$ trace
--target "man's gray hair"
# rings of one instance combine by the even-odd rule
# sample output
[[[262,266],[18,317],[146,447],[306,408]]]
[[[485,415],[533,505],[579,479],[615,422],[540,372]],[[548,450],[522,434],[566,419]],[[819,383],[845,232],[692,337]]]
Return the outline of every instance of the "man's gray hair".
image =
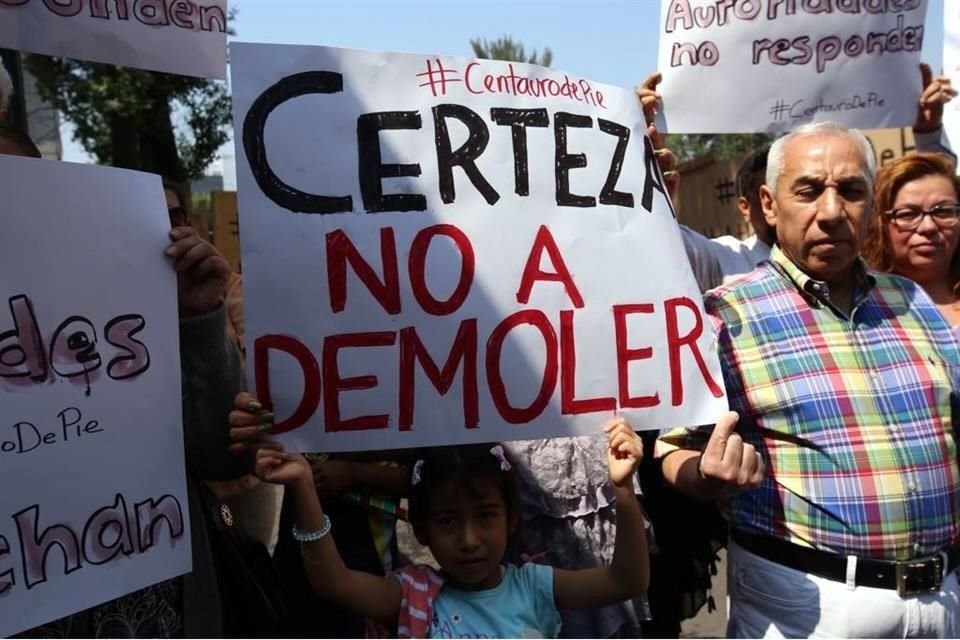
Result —
[[[766,183],[771,192],[776,192],[778,178],[784,170],[785,158],[785,148],[788,143],[796,138],[817,135],[848,135],[857,143],[864,157],[867,169],[867,180],[872,190],[876,171],[876,159],[872,145],[860,130],[849,128],[836,122],[817,122],[802,125],[776,140],[771,146],[768,155],[766,174]]]
[[[13,92],[13,86],[11,78],[1,61],[0,63],[0,111],[5,111],[8,109],[10,100]]]

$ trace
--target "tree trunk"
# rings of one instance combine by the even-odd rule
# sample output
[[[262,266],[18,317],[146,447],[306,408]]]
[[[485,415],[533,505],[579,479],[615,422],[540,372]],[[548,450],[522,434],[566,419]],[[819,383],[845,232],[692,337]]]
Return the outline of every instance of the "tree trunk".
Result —
[[[139,130],[141,165],[143,170],[161,175],[180,183],[187,178],[177,150],[176,140],[171,120],[171,111],[168,95],[153,88],[144,98],[146,105],[144,119],[153,125]]]
[[[111,149],[110,165],[116,167],[141,170],[140,156],[136,122],[131,118],[111,113],[109,117]]]

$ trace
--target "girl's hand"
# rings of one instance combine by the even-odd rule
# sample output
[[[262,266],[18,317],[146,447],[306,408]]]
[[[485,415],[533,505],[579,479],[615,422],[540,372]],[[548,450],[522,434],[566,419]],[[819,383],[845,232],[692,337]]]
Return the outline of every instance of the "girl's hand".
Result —
[[[229,414],[230,436],[232,443],[229,447],[229,451],[235,455],[241,455],[254,452],[261,447],[276,448],[280,446],[269,438],[269,433],[273,426],[274,420],[273,414],[264,410],[255,397],[246,392],[240,392],[235,398],[235,409]]]
[[[258,478],[269,483],[288,485],[303,484],[311,485],[313,481],[312,473],[309,463],[302,455],[285,453],[282,449],[260,448],[256,454],[255,472]]]
[[[616,417],[604,426],[604,431],[609,437],[608,460],[611,482],[616,487],[632,486],[632,479],[643,456],[643,446],[640,438],[626,420],[621,417]]]

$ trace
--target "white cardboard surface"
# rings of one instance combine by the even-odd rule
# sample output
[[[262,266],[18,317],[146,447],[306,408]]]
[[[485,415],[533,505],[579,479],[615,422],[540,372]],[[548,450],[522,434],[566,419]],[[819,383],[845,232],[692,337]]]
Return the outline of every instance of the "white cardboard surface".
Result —
[[[35,53],[79,59],[178,74],[223,79],[226,74],[226,53],[227,1],[221,0],[0,0],[0,46]]]
[[[268,390],[286,447],[310,451],[342,451],[591,434],[620,407],[639,429],[712,422],[727,406],[720,387],[709,388],[689,347],[678,350],[676,373],[683,399],[673,392],[668,341],[668,300],[683,299],[689,307],[673,303],[677,336],[686,336],[702,321],[695,343],[711,380],[722,386],[715,345],[667,198],[649,183],[648,210],[642,206],[647,170],[643,118],[635,94],[530,65],[419,55],[367,52],[317,47],[241,44],[231,46],[240,216],[251,385],[262,399]],[[368,213],[361,193],[358,142],[358,118],[366,113],[407,112],[405,128],[379,131],[380,163],[419,166],[401,177],[371,178],[387,194],[423,195],[423,210]],[[610,189],[629,194],[635,205],[558,206],[557,177],[557,118],[585,117],[586,127],[566,127],[566,154],[584,154],[587,166],[568,170],[569,191],[600,200],[620,139],[599,129],[601,120],[629,131],[619,176]],[[476,169],[496,195],[482,195],[461,167],[452,168],[455,196],[447,203],[441,196],[437,138],[457,151],[469,136],[460,119],[435,117],[433,109],[470,110],[487,140],[476,144]],[[346,262],[346,303],[335,311],[327,262],[344,244],[344,235],[368,264],[367,279],[384,288],[383,246],[390,265],[395,246],[397,284],[385,308]],[[562,281],[539,280],[523,295],[522,276],[539,232],[552,238],[583,304],[579,306]],[[512,127],[494,124],[491,109],[541,109],[546,126],[526,126],[528,195],[517,195]],[[647,357],[628,363],[623,396],[657,396],[646,409],[621,406],[614,309],[618,305],[650,305],[626,316],[623,349],[651,349]],[[472,282],[462,304],[439,309],[419,303],[410,282],[423,278],[433,299],[447,302],[461,282],[464,259],[446,233],[465,237],[475,260]],[[452,358],[445,394],[430,382],[411,336],[413,332],[434,363],[440,380],[457,333],[465,331],[464,358]],[[307,213],[312,204],[297,201],[296,191],[350,198],[346,213]],[[564,410],[563,387],[577,399],[611,398],[599,408],[574,415]],[[532,269],[555,275],[559,268],[546,251],[532,258]],[[527,313],[497,347],[497,326],[521,311]],[[494,398],[521,410],[533,404],[543,388],[545,402],[528,413],[501,411]],[[465,369],[476,377],[476,411],[467,400]],[[333,73],[342,79],[342,91],[315,93]],[[413,406],[404,419],[404,391],[412,386]],[[264,100],[284,93],[297,96],[270,106]],[[279,183],[270,197],[270,183],[263,156]],[[410,258],[418,235],[427,255]],[[565,381],[558,363],[576,361]],[[571,314],[572,330],[564,332],[560,315]],[[256,112],[266,114],[260,135]],[[541,96],[519,95],[535,86]]]
[[[944,27],[943,38],[943,72],[951,79],[953,88],[960,88],[960,3],[954,2],[944,2],[944,8],[943,23]],[[944,107],[943,123],[944,131],[951,147],[955,150],[960,144],[960,99],[955,98]],[[938,74],[935,68],[933,73]]]
[[[781,132],[809,122],[832,121],[859,128],[887,128],[907,126],[914,122],[920,87],[919,65],[927,0],[746,0],[734,3],[714,0],[662,0],[658,68],[663,74],[664,121],[660,125],[670,133],[724,133]]]
[[[191,560],[182,427],[175,273],[162,252],[170,242],[159,177],[131,171],[0,155],[4,229],[0,237],[0,485],[0,636],[7,636],[189,571]],[[167,514],[173,527],[161,520],[151,525],[158,514]]]

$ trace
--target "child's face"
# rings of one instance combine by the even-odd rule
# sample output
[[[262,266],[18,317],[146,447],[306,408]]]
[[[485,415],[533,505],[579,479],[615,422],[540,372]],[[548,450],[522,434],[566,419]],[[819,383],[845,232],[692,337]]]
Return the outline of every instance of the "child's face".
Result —
[[[463,590],[480,590],[493,588],[499,584],[501,576],[499,567],[505,553],[509,535],[515,527],[515,522],[511,522],[502,494],[494,481],[478,479],[469,490],[451,485],[437,489],[431,498],[431,506],[426,523],[426,541],[436,559],[446,574],[451,586]]]

